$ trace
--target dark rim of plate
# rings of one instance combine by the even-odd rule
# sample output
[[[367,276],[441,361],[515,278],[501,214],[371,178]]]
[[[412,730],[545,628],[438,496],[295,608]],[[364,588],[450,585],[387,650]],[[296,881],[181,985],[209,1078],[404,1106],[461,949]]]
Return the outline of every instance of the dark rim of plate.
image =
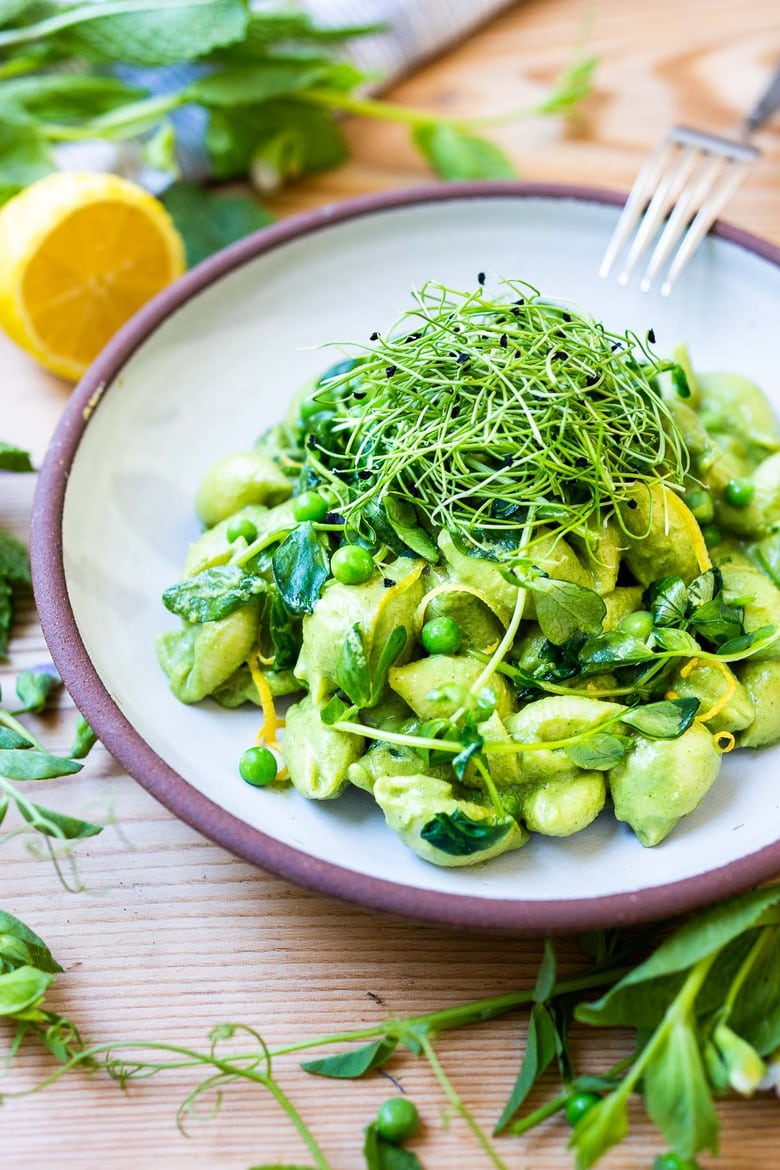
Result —
[[[31,541],[34,595],[50,653],[75,703],[119,764],[180,819],[241,858],[307,888],[378,911],[452,927],[522,933],[561,932],[624,925],[675,915],[745,890],[780,874],[780,840],[747,856],[683,880],[646,889],[579,899],[532,901],[497,899],[428,890],[367,876],[318,859],[264,834],[209,800],[157,755],[123,714],[102,683],[83,645],[69,599],[63,561],[62,519],[69,470],[92,414],[130,357],[171,314],[210,285],[259,256],[333,224],[414,205],[477,198],[544,198],[621,205],[625,195],[586,187],[538,183],[490,182],[427,186],[359,198],[305,213],[249,236],[201,263],[148,303],[112,339],[73,392],[53,438],[41,470],[33,508]],[[712,233],[780,267],[780,247],[725,224],[717,224]]]

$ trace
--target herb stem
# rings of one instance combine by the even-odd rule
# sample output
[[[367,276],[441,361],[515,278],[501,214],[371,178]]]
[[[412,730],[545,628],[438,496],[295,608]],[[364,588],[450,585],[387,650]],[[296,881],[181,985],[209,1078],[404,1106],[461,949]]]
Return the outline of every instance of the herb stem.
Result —
[[[452,1084],[438,1058],[428,1035],[424,1033],[419,1038],[420,1044],[432,1070],[450,1103],[455,1110],[464,1120],[471,1130],[474,1136],[496,1170],[507,1170],[506,1164],[499,1156],[492,1143],[478,1122],[469,1108],[459,1095]]]
[[[338,90],[315,87],[295,94],[296,100],[333,109],[338,109],[346,113],[413,126],[447,125],[457,130],[467,130],[471,124],[471,120],[452,118],[386,101],[367,97],[356,97]]]
[[[519,1136],[534,1128],[539,1124],[563,1109],[567,1102],[570,1094],[566,1092],[558,1095],[535,1110],[527,1114],[519,1120],[508,1127],[506,1132],[515,1136]]]
[[[266,1077],[256,1074],[251,1074],[251,1079],[259,1080],[270,1092],[297,1131],[305,1144],[316,1164],[317,1170],[332,1170],[331,1166],[324,1155],[309,1128],[296,1108],[275,1079]]]

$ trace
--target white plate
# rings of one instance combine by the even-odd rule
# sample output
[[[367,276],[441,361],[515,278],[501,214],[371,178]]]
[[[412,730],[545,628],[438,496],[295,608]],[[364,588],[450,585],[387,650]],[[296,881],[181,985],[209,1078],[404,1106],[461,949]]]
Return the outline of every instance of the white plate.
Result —
[[[470,871],[437,869],[405,850],[368,797],[357,790],[326,804],[250,788],[238,778],[235,761],[257,732],[258,711],[183,706],[172,697],[154,654],[155,633],[176,623],[159,602],[163,589],[178,579],[188,542],[199,533],[192,501],[202,473],[217,457],[250,445],[258,433],[282,416],[289,396],[333,359],[316,347],[335,341],[365,340],[374,329],[385,330],[408,305],[410,291],[430,278],[469,289],[483,270],[490,286],[502,275],[529,281],[550,297],[572,299],[615,330],[655,331],[658,353],[686,341],[698,369],[730,369],[755,379],[777,400],[777,307],[780,302],[780,271],[776,249],[732,231],[708,239],[669,300],[601,281],[594,274],[618,212],[612,200],[597,193],[495,184],[409,192],[365,200],[299,218],[243,241],[185,276],[133,319],[94,365],[69,404],[42,472],[32,533],[36,594],[51,652],[76,702],[118,760],[178,815],[233,851],[296,881],[356,902],[435,921],[509,929],[566,929],[651,918],[679,911],[773,876],[780,870],[780,749],[730,754],[710,795],[662,844],[648,851],[606,811],[592,827],[564,841],[535,837],[525,848]]]

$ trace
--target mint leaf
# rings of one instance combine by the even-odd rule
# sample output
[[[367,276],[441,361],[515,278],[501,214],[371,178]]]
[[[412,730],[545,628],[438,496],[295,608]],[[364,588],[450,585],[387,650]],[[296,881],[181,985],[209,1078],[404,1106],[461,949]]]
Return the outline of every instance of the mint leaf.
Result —
[[[326,77],[331,68],[331,62],[306,59],[276,59],[270,58],[247,66],[237,66],[213,73],[193,83],[186,92],[186,99],[209,107],[233,107],[260,104],[272,99],[277,99],[308,88]]]
[[[273,222],[273,216],[252,197],[218,194],[185,182],[177,182],[168,187],[161,198],[185,244],[188,267],[192,267],[214,253]]]
[[[438,175],[445,180],[509,179],[517,177],[515,168],[504,153],[492,142],[456,129],[449,124],[430,123],[413,128],[412,141]]]
[[[3,105],[0,101],[0,203],[4,202],[30,184],[52,172],[54,167],[46,141],[33,120],[11,106]]]
[[[296,176],[332,168],[345,161],[348,151],[340,128],[327,110],[291,101],[266,102],[261,105],[239,107],[233,110],[217,109],[211,110],[205,141],[216,177],[224,179],[245,175],[258,158],[274,171],[279,182]]]
[[[240,0],[169,0],[164,4],[150,0],[128,4],[125,12],[100,16],[100,4],[85,4],[67,14],[71,26],[60,35],[61,42],[70,53],[98,63],[118,63],[140,65],[169,65],[203,57],[220,47],[238,41],[244,34],[247,24],[247,6]],[[120,6],[106,3],[107,12]]]
[[[0,471],[21,472],[30,472],[34,470],[29,453],[13,445],[0,440]],[[0,126],[0,134],[3,130]]]

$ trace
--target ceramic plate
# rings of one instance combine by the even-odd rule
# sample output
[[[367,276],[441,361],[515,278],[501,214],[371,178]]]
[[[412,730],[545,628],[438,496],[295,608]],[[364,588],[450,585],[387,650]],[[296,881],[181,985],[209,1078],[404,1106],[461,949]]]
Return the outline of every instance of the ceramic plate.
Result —
[[[163,589],[178,579],[188,543],[199,534],[192,503],[201,474],[217,457],[250,445],[255,435],[282,416],[291,394],[333,359],[323,343],[359,340],[388,327],[408,305],[410,291],[430,278],[469,289],[483,270],[491,287],[503,275],[528,281],[551,297],[572,299],[613,329],[654,330],[660,354],[685,341],[699,369],[732,369],[756,380],[780,403],[776,374],[779,250],[726,227],[708,239],[670,298],[644,294],[595,278],[598,263],[616,219],[618,199],[594,191],[498,184],[440,187],[360,200],[289,221],[239,243],[187,274],[135,317],[101,355],[70,400],[41,473],[32,531],[36,596],[49,648],[74,699],[116,759],[175,814],[237,854],[298,883],[363,905],[437,922],[495,929],[544,930],[584,928],[659,917],[716,899],[780,873],[780,748],[728,755],[712,792],[664,843],[648,851],[607,812],[585,831],[563,841],[536,837],[526,847],[471,870],[445,870],[427,864],[403,848],[367,795],[355,790],[335,802],[309,803],[293,791],[277,794],[248,787],[238,778],[235,761],[257,732],[257,710],[226,711],[210,703],[188,708],[174,700],[154,656],[154,634],[176,623],[159,602]]]

